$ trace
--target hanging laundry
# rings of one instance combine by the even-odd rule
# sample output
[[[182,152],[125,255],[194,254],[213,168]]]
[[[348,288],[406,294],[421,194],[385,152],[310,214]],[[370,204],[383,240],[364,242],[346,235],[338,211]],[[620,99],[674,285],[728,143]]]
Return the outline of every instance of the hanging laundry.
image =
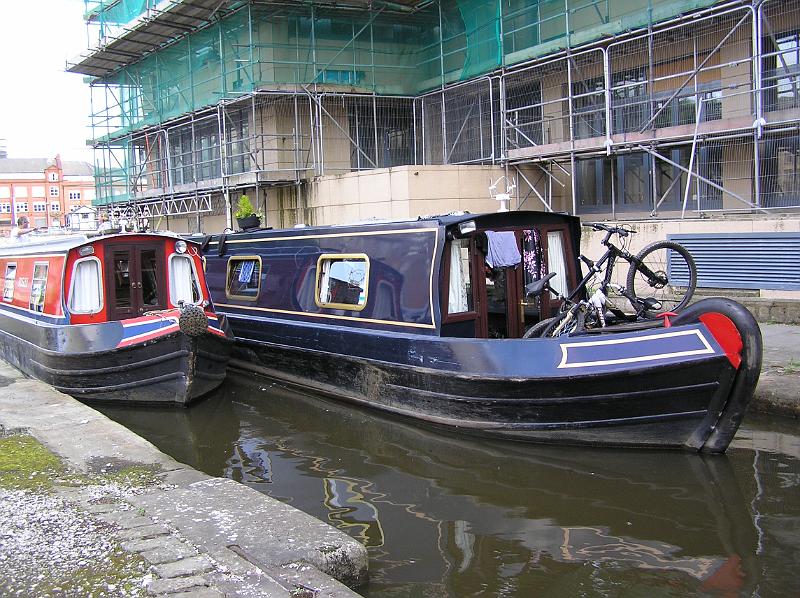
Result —
[[[493,268],[513,267],[520,263],[522,258],[518,248],[515,233],[510,231],[497,232],[495,231],[487,231],[488,249],[486,260],[487,264]]]

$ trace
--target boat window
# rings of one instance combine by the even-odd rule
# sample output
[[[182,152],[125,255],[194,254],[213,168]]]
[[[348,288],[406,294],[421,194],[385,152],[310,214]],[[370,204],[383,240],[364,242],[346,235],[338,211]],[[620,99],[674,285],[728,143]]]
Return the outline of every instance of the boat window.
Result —
[[[562,295],[568,295],[568,278],[564,240],[564,233],[560,230],[556,230],[547,232],[548,260],[549,271],[557,273],[557,276],[550,280],[550,285],[553,290]]]
[[[131,308],[131,291],[130,268],[130,255],[128,251],[114,252],[114,276],[116,308]]]
[[[38,312],[43,312],[44,308],[47,282],[48,263],[36,263],[34,266],[34,271],[31,283],[30,302],[29,306],[31,310]]]
[[[16,263],[8,263],[6,267],[3,292],[3,301],[10,302],[13,300],[14,287],[15,283],[16,271],[17,268]]]
[[[250,300],[256,300],[259,294],[261,277],[261,258],[258,256],[248,256],[244,257],[230,257],[228,264],[228,271],[227,278],[226,293],[229,298],[236,298]]]
[[[100,261],[96,258],[86,258],[75,262],[69,304],[69,310],[73,313],[97,313],[102,307],[102,285],[100,271]]]
[[[367,297],[369,265],[367,256],[362,254],[355,255],[321,255],[318,261],[317,275],[318,279],[316,300],[319,307],[324,307],[353,310],[362,310],[366,304]]]
[[[448,313],[453,314],[473,311],[473,304],[472,283],[470,265],[469,239],[458,239],[451,242],[450,253],[450,264],[448,296]]]
[[[170,295],[172,304],[177,306],[181,300],[187,304],[191,303],[196,304],[200,302],[202,298],[199,288],[199,285],[191,257],[184,255],[174,255],[170,257],[170,274],[169,278],[170,286]]]
[[[152,249],[141,250],[142,295],[144,307],[156,307],[160,304],[157,273],[157,261],[156,250]]]

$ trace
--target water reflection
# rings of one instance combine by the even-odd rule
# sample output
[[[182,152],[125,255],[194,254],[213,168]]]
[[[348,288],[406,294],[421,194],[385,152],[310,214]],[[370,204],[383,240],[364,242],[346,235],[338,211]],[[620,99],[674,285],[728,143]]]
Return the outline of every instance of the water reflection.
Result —
[[[790,431],[775,433],[755,427],[746,427],[727,456],[711,458],[680,453],[621,451],[542,447],[461,437],[336,403],[299,395],[266,382],[230,380],[217,395],[188,410],[144,410],[140,408],[105,408],[106,413],[155,443],[161,450],[210,474],[231,477],[320,518],[357,538],[370,549],[370,585],[360,591],[371,596],[487,596],[660,595],[706,594],[720,596],[800,592],[793,570],[800,544],[799,465],[798,456],[765,449],[778,437],[783,446],[800,446]]]

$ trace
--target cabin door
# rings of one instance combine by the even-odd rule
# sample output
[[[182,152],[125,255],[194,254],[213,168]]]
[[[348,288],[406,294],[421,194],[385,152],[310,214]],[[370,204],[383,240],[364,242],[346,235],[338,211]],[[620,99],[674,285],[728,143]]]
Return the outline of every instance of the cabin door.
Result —
[[[163,249],[160,245],[111,245],[107,247],[107,301],[110,320],[119,320],[137,317],[147,312],[166,308],[166,282]]]
[[[573,264],[572,250],[568,243],[569,235],[565,226],[544,226],[539,228],[509,231],[516,239],[520,262],[515,266],[490,268],[485,263],[486,335],[490,338],[520,338],[528,328],[540,320],[551,316],[559,308],[559,302],[551,293],[539,299],[525,297],[525,285],[535,281],[550,272],[558,274],[550,283],[553,288],[563,294],[574,288],[576,277]],[[507,235],[504,242],[509,243],[512,239],[507,231],[503,231]]]

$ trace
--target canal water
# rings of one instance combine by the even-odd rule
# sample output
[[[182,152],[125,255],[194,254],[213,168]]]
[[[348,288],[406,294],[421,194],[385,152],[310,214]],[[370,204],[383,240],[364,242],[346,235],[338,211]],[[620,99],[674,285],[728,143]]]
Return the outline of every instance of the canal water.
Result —
[[[451,597],[478,596],[777,596],[800,595],[800,436],[796,420],[750,420],[743,426],[726,456],[704,456],[680,453],[546,447],[465,437],[332,401],[297,394],[271,382],[233,374],[215,395],[189,409],[105,407],[101,410],[177,459],[211,475],[230,477],[338,527],[368,546],[371,582],[358,591],[366,596]]]

